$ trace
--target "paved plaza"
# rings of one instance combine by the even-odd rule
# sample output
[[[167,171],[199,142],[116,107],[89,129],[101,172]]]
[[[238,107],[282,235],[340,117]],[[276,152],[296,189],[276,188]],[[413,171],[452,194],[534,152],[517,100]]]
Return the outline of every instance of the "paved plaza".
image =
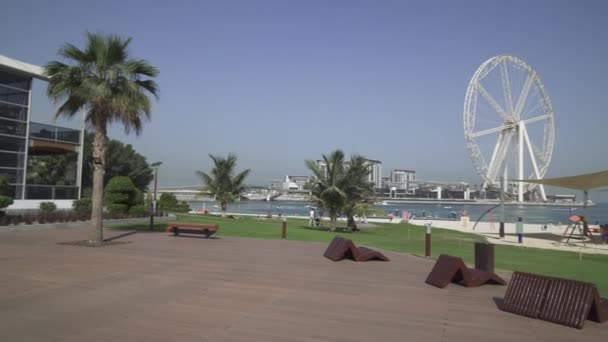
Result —
[[[32,231],[0,231],[0,341],[308,341],[578,341],[598,341],[608,339],[608,326],[587,321],[583,331],[502,312],[496,307],[506,290],[504,286],[488,286],[472,289],[451,285],[442,290],[423,283],[434,262],[413,256],[388,252],[389,262],[356,263],[349,260],[335,263],[322,257],[326,244],[289,241],[218,237],[214,239],[169,236],[163,233],[138,233],[119,240],[130,243],[95,248],[57,244],[87,238],[87,230],[80,228],[57,228]]]

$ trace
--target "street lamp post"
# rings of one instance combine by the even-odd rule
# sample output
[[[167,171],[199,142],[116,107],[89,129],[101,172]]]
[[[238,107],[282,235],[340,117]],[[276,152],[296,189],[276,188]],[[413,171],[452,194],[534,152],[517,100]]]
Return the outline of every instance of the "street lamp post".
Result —
[[[150,225],[149,229],[152,231],[153,230],[154,222],[154,216],[156,215],[157,211],[157,193],[158,167],[163,163],[161,162],[155,162],[150,165],[154,170],[154,190],[152,204],[152,210],[150,216]]]

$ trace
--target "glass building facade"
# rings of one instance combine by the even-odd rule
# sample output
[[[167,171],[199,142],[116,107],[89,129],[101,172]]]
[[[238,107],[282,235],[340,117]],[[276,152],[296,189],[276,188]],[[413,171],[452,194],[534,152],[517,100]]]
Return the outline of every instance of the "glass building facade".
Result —
[[[10,186],[10,194],[15,200],[42,199],[46,200],[63,199],[78,199],[81,171],[81,147],[82,131],[73,129],[32,122],[30,120],[31,95],[33,75],[18,70],[12,65],[4,65],[0,59],[0,175],[8,179]],[[6,60],[13,61],[3,56],[0,56]]]

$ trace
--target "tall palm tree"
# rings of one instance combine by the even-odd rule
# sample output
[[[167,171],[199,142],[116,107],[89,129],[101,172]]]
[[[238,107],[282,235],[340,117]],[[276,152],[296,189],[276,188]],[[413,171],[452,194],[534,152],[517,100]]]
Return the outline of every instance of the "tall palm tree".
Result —
[[[321,207],[329,211],[331,231],[335,229],[338,215],[341,211],[346,201],[347,197],[343,189],[346,179],[345,180],[344,153],[340,150],[336,150],[328,155],[323,155],[322,157],[325,164],[325,170],[321,169],[314,160],[306,160],[306,164],[313,174],[314,178],[312,182],[311,191],[313,196]]]
[[[128,48],[132,38],[123,39],[119,36],[87,33],[85,49],[81,49],[71,44],[67,43],[58,50],[58,56],[66,60],[68,64],[58,61],[50,61],[45,67],[49,81],[47,91],[49,98],[60,105],[55,114],[56,117],[63,115],[71,118],[81,111],[85,111],[85,122],[94,133],[93,146],[93,160],[94,166],[92,208],[93,231],[89,243],[98,244],[103,241],[102,219],[103,207],[103,183],[106,160],[107,126],[115,121],[122,124],[127,135],[133,129],[137,135],[141,132],[143,119],[149,118],[151,111],[150,94],[158,99],[158,86],[150,78],[158,76],[158,70],[146,61],[130,57]]]
[[[237,199],[240,194],[244,192],[244,181],[250,172],[249,168],[235,175],[235,170],[237,159],[236,155],[231,153],[225,158],[220,156],[208,155],[214,161],[214,166],[210,174],[200,171],[195,172],[207,186],[207,191],[219,202],[223,217],[225,216],[228,204]]]

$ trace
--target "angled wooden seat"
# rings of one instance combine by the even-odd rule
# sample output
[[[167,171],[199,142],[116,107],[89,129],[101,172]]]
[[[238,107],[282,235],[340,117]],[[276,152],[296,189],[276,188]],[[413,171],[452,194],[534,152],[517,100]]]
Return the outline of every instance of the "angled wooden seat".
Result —
[[[426,283],[441,288],[445,288],[448,284],[453,283],[461,284],[466,287],[477,287],[489,283],[504,285],[507,283],[501,278],[493,273],[475,269],[470,269],[466,266],[461,258],[442,254],[440,255],[426,280]]]
[[[364,247],[357,247],[351,240],[336,236],[332,241],[324,253],[325,257],[333,261],[339,261],[346,258],[356,261],[368,261],[372,260],[389,261],[389,259],[381,253],[377,251]]]
[[[600,297],[595,284],[566,279],[533,274],[522,272],[514,272],[505,295],[502,310],[527,317],[540,319],[563,325],[582,329],[586,318],[600,323],[608,320],[608,300]]]
[[[385,261],[389,261],[389,259],[381,253],[375,250],[364,247],[358,247],[358,260],[356,261],[365,261],[374,260]]]

